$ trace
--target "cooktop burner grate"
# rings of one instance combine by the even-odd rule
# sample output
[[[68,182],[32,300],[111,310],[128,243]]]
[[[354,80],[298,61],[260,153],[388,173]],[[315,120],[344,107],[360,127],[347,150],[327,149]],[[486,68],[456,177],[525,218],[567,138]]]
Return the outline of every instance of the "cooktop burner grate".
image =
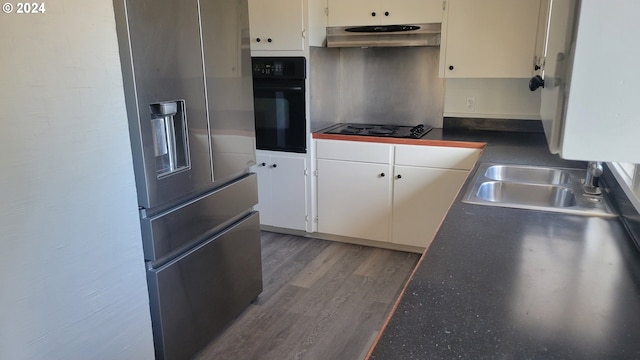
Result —
[[[376,135],[390,135],[397,131],[396,130],[379,128],[381,129],[374,129],[369,131],[369,134]]]
[[[353,124],[349,123],[335,126],[324,132],[330,134],[355,135],[366,136],[373,136],[399,138],[410,138],[417,139],[423,136],[433,128],[429,127],[425,127],[424,125],[410,126],[387,125],[365,124]]]
[[[355,135],[361,133],[361,130],[359,129],[352,129],[348,128],[347,129],[343,129],[338,132],[342,134],[346,134]]]
[[[368,130],[373,128],[375,126],[370,125],[358,124],[347,124],[347,128],[349,129],[358,130]]]

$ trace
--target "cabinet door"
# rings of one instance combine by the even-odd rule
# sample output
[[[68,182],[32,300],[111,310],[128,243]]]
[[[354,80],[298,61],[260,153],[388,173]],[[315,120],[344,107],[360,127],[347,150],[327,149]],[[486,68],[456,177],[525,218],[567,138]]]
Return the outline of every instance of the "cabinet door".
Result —
[[[268,166],[271,177],[271,203],[269,221],[268,225],[290,229],[301,230],[306,230],[307,201],[306,203],[307,185],[305,172],[306,168],[306,158],[279,156],[271,155],[271,162]]]
[[[380,11],[381,15],[381,22],[384,24],[404,24],[427,23],[441,23],[443,16],[443,0],[386,0],[382,2]]]
[[[328,5],[329,11],[328,22],[329,26],[348,26],[390,24],[438,23],[442,22],[443,9],[441,0],[328,0]]]
[[[549,14],[550,0],[541,0],[538,21],[538,26],[536,36],[536,41],[534,55],[534,61],[532,71],[532,76],[538,75],[542,75],[542,71],[545,47],[546,47],[546,30],[549,18]]]
[[[449,78],[530,78],[533,64],[540,8],[540,0],[523,0],[519,1],[507,0],[449,0],[447,14],[443,23],[444,33],[444,47],[441,51],[444,56],[441,60],[441,74]]]
[[[550,87],[567,91],[565,116],[556,118],[556,122],[562,122],[560,133],[562,137],[559,150],[560,156],[565,159],[614,161],[640,163],[640,121],[638,121],[638,101],[640,94],[637,85],[640,81],[640,70],[637,63],[640,53],[637,45],[629,45],[628,40],[640,38],[640,23],[637,18],[640,13],[640,1],[577,1],[578,9],[573,50],[564,54],[564,60],[559,53],[547,53],[546,58],[547,63],[553,59],[556,63],[556,70],[552,72],[545,67],[545,92]],[[558,1],[553,1],[553,6],[559,6]]]
[[[251,50],[255,51],[266,50],[303,50],[304,46],[303,31],[304,27],[303,22],[303,4],[302,0],[249,0],[249,14],[251,41]]]
[[[462,185],[467,177],[469,171],[401,166],[395,166],[393,181],[393,209],[392,242],[411,246],[426,247],[430,244]]]
[[[375,25],[380,23],[381,14],[379,14],[380,0],[328,0],[328,26],[347,26],[370,25]]]
[[[317,164],[318,170],[317,200],[318,212],[318,232],[381,241],[388,241],[390,225],[390,165],[386,164],[365,163],[319,159]]]
[[[542,122],[550,151],[555,154],[560,151],[562,128],[562,121],[565,111],[565,100],[568,74],[565,73],[566,69],[567,54],[571,53],[574,17],[577,5],[576,1],[558,1],[551,4],[554,8],[550,9],[548,34],[546,34],[545,55],[543,77],[546,83],[545,87],[540,89],[541,93],[541,104],[540,113]],[[590,142],[586,145],[592,148],[595,143]],[[599,107],[603,103],[598,101]],[[593,128],[589,127],[589,132]]]

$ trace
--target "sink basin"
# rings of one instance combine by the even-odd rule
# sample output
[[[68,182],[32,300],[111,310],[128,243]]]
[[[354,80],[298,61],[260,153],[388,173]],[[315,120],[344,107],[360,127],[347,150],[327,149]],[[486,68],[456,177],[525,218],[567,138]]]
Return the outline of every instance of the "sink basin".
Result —
[[[472,180],[462,201],[466,203],[491,206],[507,207],[565,213],[590,216],[611,217],[617,216],[604,195],[594,195],[585,193],[582,184],[582,180],[586,170],[518,165],[490,164],[484,163],[479,166]]]
[[[542,167],[524,166],[502,165],[490,165],[485,172],[485,177],[493,180],[519,182],[542,184],[555,184],[557,185],[570,183],[570,174],[566,170],[555,168]]]
[[[481,199],[491,202],[507,203],[514,204],[529,204],[533,206],[550,207],[568,207],[576,205],[576,198],[574,192],[570,189],[558,186],[504,182],[492,181],[480,183],[476,196]]]

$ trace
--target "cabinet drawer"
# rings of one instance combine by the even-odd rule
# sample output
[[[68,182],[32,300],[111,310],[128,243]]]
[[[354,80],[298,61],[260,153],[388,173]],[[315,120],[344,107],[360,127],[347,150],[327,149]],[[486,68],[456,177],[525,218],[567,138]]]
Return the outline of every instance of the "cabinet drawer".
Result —
[[[336,160],[389,164],[391,159],[391,151],[392,145],[387,144],[334,140],[316,140],[316,146],[317,158]]]
[[[397,145],[395,153],[395,165],[418,166],[440,168],[469,170],[473,167],[480,154],[481,150],[469,148],[446,147],[434,146],[423,146]]]

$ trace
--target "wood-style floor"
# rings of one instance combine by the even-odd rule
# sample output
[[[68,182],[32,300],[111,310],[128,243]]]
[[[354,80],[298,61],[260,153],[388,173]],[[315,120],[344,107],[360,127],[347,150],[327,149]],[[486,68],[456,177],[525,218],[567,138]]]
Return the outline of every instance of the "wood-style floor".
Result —
[[[197,356],[198,360],[308,359],[355,360],[364,358],[401,290],[416,264],[419,256],[414,254],[266,232],[261,236],[263,266],[264,292],[225,331]]]

